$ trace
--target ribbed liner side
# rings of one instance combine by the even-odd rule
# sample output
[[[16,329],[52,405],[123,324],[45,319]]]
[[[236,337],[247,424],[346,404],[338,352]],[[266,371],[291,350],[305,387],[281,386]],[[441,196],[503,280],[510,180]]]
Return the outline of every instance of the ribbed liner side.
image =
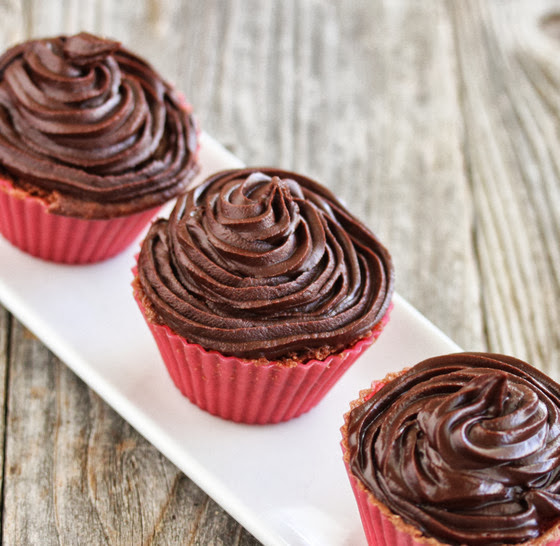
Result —
[[[290,367],[276,363],[261,364],[248,360],[222,355],[214,351],[208,351],[199,345],[190,343],[166,326],[156,324],[146,319],[171,377],[177,387],[193,403],[212,414],[226,419],[249,424],[259,424],[276,423],[294,418],[314,407],[362,352],[370,345],[379,334],[372,335],[339,354],[331,355],[324,361],[312,361]],[[135,290],[135,298],[145,318],[144,309]],[[387,321],[382,321],[381,328]]]
[[[98,262],[114,256],[130,245],[141,231],[156,213],[159,207],[131,215],[101,220],[90,220],[59,215],[48,212],[44,203],[36,197],[17,195],[5,183],[0,186],[0,233],[15,246],[33,256],[58,263],[75,264],[82,264]]]
[[[398,529],[378,508],[369,502],[368,494],[357,487],[356,480],[353,476],[350,479],[352,487],[358,506],[367,541],[369,546],[426,546],[426,542],[419,542],[411,535],[402,530]]]
[[[343,437],[341,444],[343,454],[344,464],[357,505],[368,546],[426,546],[428,543],[434,545],[441,544],[433,539],[427,541],[417,541],[414,536],[395,526],[393,522],[373,503],[370,497],[370,493],[364,489],[353,474],[349,466],[346,450],[347,448],[347,438]],[[344,437],[347,420],[345,425],[342,429]],[[377,391],[383,384],[377,384],[376,389]]]

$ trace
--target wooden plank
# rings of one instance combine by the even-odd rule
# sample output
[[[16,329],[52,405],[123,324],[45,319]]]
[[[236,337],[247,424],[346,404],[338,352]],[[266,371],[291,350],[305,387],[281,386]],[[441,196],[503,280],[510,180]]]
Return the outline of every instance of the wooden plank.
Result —
[[[3,542],[11,544],[56,543],[56,523],[54,515],[52,468],[56,429],[56,393],[54,388],[54,364],[52,358],[42,344],[14,321],[11,339],[11,350],[9,366],[9,382],[6,433],[3,520]]]
[[[349,204],[351,208],[373,228],[392,251],[395,262],[397,290],[462,346],[474,349],[483,347],[479,299],[479,283],[472,246],[472,204],[468,185],[463,168],[462,141],[463,122],[460,111],[455,76],[453,32],[444,1],[362,4],[362,10],[348,12],[339,4],[336,20],[340,26],[336,34],[339,38],[328,55],[338,61],[328,71],[336,76],[329,102],[321,108],[333,114],[318,133],[328,135],[328,140],[316,142],[316,134],[311,145],[326,151],[315,164],[325,168],[323,176]]]
[[[0,51],[2,52],[8,47],[24,39],[27,35],[27,25],[26,16],[23,3],[17,0],[3,0],[0,4]]]
[[[8,374],[8,357],[10,350],[9,339],[9,335],[11,324],[11,317],[7,311],[0,305],[0,483],[2,484],[0,488],[0,493],[3,493],[4,483],[5,439],[6,429],[6,402]],[[3,494],[0,494],[0,514],[3,509]]]
[[[560,233],[560,209],[558,107],[560,81],[558,77],[558,41],[550,34],[554,27],[543,22],[559,8],[555,2],[514,2],[500,5],[480,1],[450,3],[455,27],[462,93],[462,106],[466,123],[465,153],[473,197],[477,213],[474,243],[478,257],[482,286],[482,298],[489,347],[493,350],[513,354],[532,363],[559,380],[560,376],[560,333],[557,328],[560,318],[560,284],[558,274],[560,263],[558,240]]]

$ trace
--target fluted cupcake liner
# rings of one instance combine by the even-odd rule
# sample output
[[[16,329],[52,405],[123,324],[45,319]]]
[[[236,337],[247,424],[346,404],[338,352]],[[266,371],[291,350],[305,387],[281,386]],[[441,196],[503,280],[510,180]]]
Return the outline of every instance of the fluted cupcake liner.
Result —
[[[396,527],[393,522],[382,513],[380,509],[371,503],[367,492],[362,489],[356,479],[349,474],[351,484],[358,506],[362,522],[368,545],[404,546],[425,546],[428,544],[439,544],[439,542],[424,540],[416,540],[414,536]]]
[[[269,424],[287,421],[307,412],[319,403],[336,382],[360,355],[377,339],[389,318],[389,310],[372,333],[366,338],[360,340],[347,350],[331,355],[322,361],[314,360],[301,364],[289,365],[276,362],[265,363],[223,355],[215,351],[210,351],[197,344],[191,343],[172,331],[168,326],[154,323],[150,318],[135,286],[134,295],[155,340],[170,376],[181,393],[197,406],[212,414],[235,422],[251,424]]]
[[[349,463],[347,436],[348,413],[344,416],[345,422],[341,430],[342,434],[342,440],[341,444],[346,471],[355,497],[367,542],[369,546],[424,546],[430,542],[416,539],[412,532],[408,532],[399,527],[419,532],[406,523],[402,521],[400,517],[393,514],[389,515],[384,513],[375,498],[352,473]],[[369,389],[361,391],[359,399],[351,403],[351,408],[363,403],[374,395],[384,385],[386,381],[374,381]],[[432,545],[440,543],[432,541]],[[398,520],[397,526],[393,520]]]
[[[9,181],[0,179],[0,233],[15,246],[31,255],[53,262],[72,264],[84,264],[98,262],[115,256],[131,244],[156,213],[160,207],[152,208],[135,214],[107,219],[83,219],[50,213],[44,201],[15,188]]]
[[[341,428],[342,438],[341,444],[344,464],[357,505],[368,546],[445,546],[445,544],[434,538],[425,536],[419,529],[406,522],[398,515],[393,513],[379,501],[375,497],[354,475],[349,465],[348,436],[347,426],[350,412],[344,415],[345,422]],[[372,382],[371,387],[360,392],[358,399],[350,403],[351,410],[362,404],[370,398],[392,379],[404,373],[406,368],[399,373],[388,374],[384,380]],[[525,545],[546,546],[560,546],[560,538],[547,538],[547,535],[556,534],[553,529],[533,541],[524,542]]]
[[[341,429],[342,435],[342,440],[341,444],[345,466],[351,486],[358,508],[365,535],[369,546],[413,546],[440,545],[438,541],[423,536],[419,530],[404,522],[400,516],[390,513],[387,508],[382,508],[371,492],[353,475],[349,465],[349,457],[347,441],[347,428],[349,412],[345,416],[345,423]],[[386,384],[387,379],[380,381],[374,381],[369,389],[361,391],[359,398],[351,403],[351,409],[362,404],[371,397]]]

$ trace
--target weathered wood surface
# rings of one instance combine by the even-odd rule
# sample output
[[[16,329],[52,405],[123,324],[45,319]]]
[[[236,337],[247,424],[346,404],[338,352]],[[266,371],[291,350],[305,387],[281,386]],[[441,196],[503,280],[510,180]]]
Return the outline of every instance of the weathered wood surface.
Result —
[[[336,191],[359,217],[374,229],[391,250],[396,263],[398,291],[464,348],[504,352],[524,358],[560,380],[560,130],[560,3],[530,0],[505,2],[481,0],[318,1],[132,0],[109,1],[0,0],[0,48],[24,39],[86,30],[114,37],[153,62],[192,102],[202,126],[250,165],[275,164],[314,176]],[[2,461],[2,537],[4,544],[257,544],[254,539],[98,398],[9,314],[0,310],[0,457]]]

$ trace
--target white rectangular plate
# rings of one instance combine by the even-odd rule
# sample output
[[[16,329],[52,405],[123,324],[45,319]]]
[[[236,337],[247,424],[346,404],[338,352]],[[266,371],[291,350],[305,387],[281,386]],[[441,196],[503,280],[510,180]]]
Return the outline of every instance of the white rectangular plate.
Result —
[[[375,379],[434,355],[458,351],[459,347],[399,296],[395,295],[391,320],[378,341],[353,366],[319,405],[308,413],[288,423],[266,426],[248,426],[228,422],[201,411],[181,395],[168,376],[151,335],[133,299],[130,285],[137,243],[117,257],[100,264],[84,266],[68,266],[48,263],[20,252],[0,237],[0,300],[64,362],[124,418],[263,543],[267,545],[359,546],[366,542],[341,456],[339,429],[350,402]],[[241,162],[207,135],[202,135],[200,179],[217,170],[241,166]]]

